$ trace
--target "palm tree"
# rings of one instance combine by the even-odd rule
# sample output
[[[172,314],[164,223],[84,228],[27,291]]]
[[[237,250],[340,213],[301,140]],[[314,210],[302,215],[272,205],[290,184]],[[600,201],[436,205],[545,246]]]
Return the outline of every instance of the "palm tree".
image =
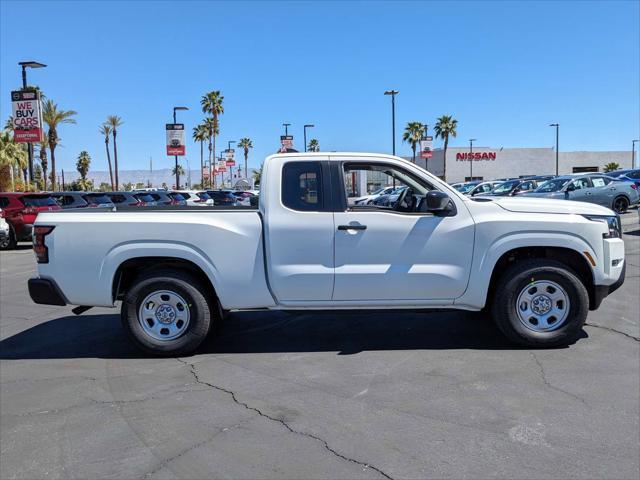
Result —
[[[319,152],[320,150],[319,143],[317,139],[311,139],[309,142],[307,149],[311,152]]]
[[[238,147],[243,149],[245,162],[245,179],[248,179],[248,159],[249,149],[253,148],[252,142],[250,138],[246,137],[240,139],[238,143]]]
[[[87,182],[86,177],[90,167],[91,160],[90,156],[87,151],[82,151],[79,155],[77,161],[76,168],[80,175],[80,181],[78,182],[83,190],[87,190]]]
[[[605,165],[604,166],[604,172],[606,173],[614,171],[619,169],[620,167],[620,165],[616,162],[610,162]]]
[[[416,161],[416,148],[420,140],[424,135],[425,130],[423,124],[420,122],[408,122],[405,128],[402,138],[404,142],[410,143],[413,153],[412,158],[412,162],[415,163]]]
[[[172,171],[172,175],[175,176],[176,174],[176,169],[178,173],[178,174],[184,176],[185,174],[185,172],[182,166],[182,165],[179,164],[173,168]],[[176,187],[179,188],[179,186]]]
[[[213,163],[214,159],[213,152],[212,141],[215,137],[215,135],[219,134],[219,129],[216,124],[212,117],[208,117],[203,120],[203,125],[207,133],[208,142],[210,174],[209,184],[212,188],[215,187],[215,178],[212,173],[213,171]]]
[[[213,120],[213,128],[209,130],[212,131],[213,139],[212,152],[213,158],[215,158],[216,146],[216,137],[219,133],[219,123],[218,116],[224,113],[223,101],[224,99],[220,91],[211,91],[202,96],[201,101],[202,112],[210,114]]]
[[[455,137],[457,136],[457,120],[453,119],[451,115],[443,115],[437,119],[437,122],[434,128],[436,138],[442,138],[444,142],[444,146],[443,150],[444,154],[444,159],[443,163],[444,167],[443,174],[443,180],[446,181],[446,156],[449,138],[450,136]]]
[[[203,145],[207,138],[208,134],[206,124],[202,123],[193,128],[193,140],[200,143],[200,173],[202,181],[201,182],[203,188],[204,186],[204,170],[203,149]]]
[[[109,141],[112,130],[111,126],[105,123],[100,126],[99,132],[105,137],[104,140],[108,163],[110,177],[111,189],[113,191],[115,190],[113,173],[111,160],[109,146]]]
[[[264,163],[262,163],[259,170],[254,170],[253,175],[253,180],[254,186],[259,185],[261,181],[261,179]]]
[[[57,130],[58,126],[65,124],[75,124],[76,122],[73,117],[78,113],[72,110],[65,110],[59,109],[57,104],[50,99],[45,102],[43,109],[43,119],[48,127],[47,137],[50,151],[51,163],[51,190],[56,191],[56,178],[55,151],[60,139]]]
[[[46,191],[47,189],[47,176],[48,166],[47,155],[48,141],[47,136],[44,136],[43,141],[39,143],[39,153],[40,163],[43,173],[42,177],[43,185],[43,190]]]
[[[122,120],[119,116],[115,115],[109,115],[105,123],[111,127],[113,139],[114,158],[115,180],[115,190],[118,190],[119,186],[119,178],[117,146],[116,138],[117,136],[117,128],[123,124]]]

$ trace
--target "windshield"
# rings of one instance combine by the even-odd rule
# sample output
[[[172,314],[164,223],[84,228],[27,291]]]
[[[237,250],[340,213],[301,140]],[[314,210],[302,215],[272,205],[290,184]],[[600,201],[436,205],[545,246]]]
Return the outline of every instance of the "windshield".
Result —
[[[555,192],[560,191],[563,187],[569,180],[569,179],[556,178],[551,180],[547,181],[538,187],[534,192],[546,193],[547,192]]]
[[[612,172],[608,172],[607,175],[611,177],[617,178],[631,172],[628,170],[620,170],[622,171]]]
[[[479,184],[475,183],[469,183],[467,184],[463,184],[459,186],[456,187],[456,189],[460,192],[464,194],[469,192],[475,187]]]
[[[520,182],[516,180],[517,181],[508,181],[501,184],[494,188],[490,193],[493,194],[504,194],[509,192]]]
[[[47,196],[25,196],[21,198],[21,200],[25,206],[31,207],[54,206],[58,206],[58,204],[53,197]]]

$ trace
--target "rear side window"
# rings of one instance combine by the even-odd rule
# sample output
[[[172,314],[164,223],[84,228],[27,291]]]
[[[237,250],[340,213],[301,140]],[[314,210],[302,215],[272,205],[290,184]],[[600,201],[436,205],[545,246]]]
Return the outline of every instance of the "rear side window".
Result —
[[[110,198],[105,194],[98,194],[94,195],[88,195],[84,196],[85,199],[88,203],[93,204],[101,204],[112,203]]]
[[[324,207],[324,199],[322,193],[322,170],[320,162],[291,162],[284,165],[283,169],[282,186],[282,203],[287,207],[294,210],[303,211],[321,211]]]
[[[25,196],[21,198],[21,200],[25,206],[31,207],[52,206],[57,206],[57,203],[53,197],[46,196]]]
[[[202,200],[207,200],[211,199],[211,198],[208,193],[204,192],[199,192],[195,194]]]
[[[126,200],[125,196],[120,194],[110,194],[109,197],[113,203],[124,203]]]
[[[156,201],[154,197],[149,194],[136,194],[135,197],[139,200],[146,203]]]
[[[601,187],[606,185],[612,181],[608,179],[601,177],[594,177],[591,179],[594,187]]]
[[[186,195],[176,192],[172,192],[168,194],[171,198],[177,201],[181,201],[185,200],[186,196]]]

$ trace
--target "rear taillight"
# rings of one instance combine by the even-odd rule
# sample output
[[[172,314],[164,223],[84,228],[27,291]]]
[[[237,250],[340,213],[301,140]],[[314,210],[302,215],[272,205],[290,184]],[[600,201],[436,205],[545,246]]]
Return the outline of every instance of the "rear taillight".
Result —
[[[631,188],[635,190],[639,189],[638,188],[638,187],[634,182],[632,185],[631,183]]]
[[[130,203],[127,205],[132,206],[141,206],[142,204],[142,202],[132,202],[134,203]]]
[[[55,227],[51,226],[35,226],[33,232],[33,249],[36,255],[37,263],[49,263],[48,249],[45,243],[45,237],[53,231]]]

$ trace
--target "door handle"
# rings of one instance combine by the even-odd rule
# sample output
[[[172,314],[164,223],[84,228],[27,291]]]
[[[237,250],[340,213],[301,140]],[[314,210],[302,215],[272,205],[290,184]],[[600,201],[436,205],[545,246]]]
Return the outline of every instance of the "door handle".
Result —
[[[339,225],[338,228],[338,230],[366,230],[368,226],[364,225]]]

